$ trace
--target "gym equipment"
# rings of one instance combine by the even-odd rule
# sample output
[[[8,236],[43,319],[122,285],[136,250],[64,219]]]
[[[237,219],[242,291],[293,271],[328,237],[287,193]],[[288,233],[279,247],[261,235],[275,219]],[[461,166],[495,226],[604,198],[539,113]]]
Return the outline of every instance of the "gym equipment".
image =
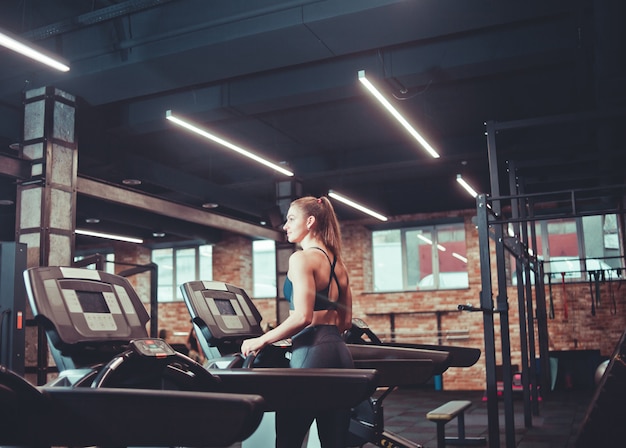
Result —
[[[466,400],[452,400],[428,412],[427,415],[428,420],[435,422],[437,426],[437,448],[445,448],[446,444],[453,445],[485,445],[487,440],[483,437],[466,437],[465,432],[465,411],[471,407],[472,403]],[[457,420],[457,437],[445,437],[445,425],[456,418]]]
[[[243,340],[263,334],[260,314],[252,301],[243,289],[225,283],[212,281],[191,281],[180,286],[201,346],[207,358],[210,367],[226,384],[233,375],[244,375],[248,372],[261,372],[272,369],[272,365],[286,366],[290,345],[289,341],[282,341],[266,347],[255,357],[244,359],[239,352]],[[380,374],[379,389],[376,397],[371,396],[353,406],[353,418],[350,425],[350,446],[360,446],[370,442],[382,447],[418,447],[415,443],[384,430],[384,423],[382,402],[396,387],[421,385],[427,382],[433,375],[441,373],[452,365],[472,365],[478,358],[481,350],[468,349],[468,351],[459,350],[456,360],[452,361],[450,352],[438,346],[436,350],[430,348],[348,343],[356,368],[375,368]],[[297,376],[302,369],[293,369],[287,374]],[[226,369],[227,373],[223,374],[221,368]],[[240,367],[253,367],[250,370]]]
[[[260,424],[265,408],[264,400],[257,394],[226,394],[218,391],[219,379],[189,358],[174,351],[164,340],[148,337],[145,326],[148,320],[146,310],[126,278],[95,270],[59,267],[41,267],[24,270],[24,281],[35,320],[44,327],[52,355],[59,369],[59,377],[44,386],[35,388],[4,371],[0,383],[2,401],[19,402],[18,412],[5,416],[13,429],[0,437],[3,443],[16,443],[21,440],[50,445],[83,445],[226,446],[248,437]]]
[[[262,398],[257,395],[241,395],[191,392],[101,388],[35,387],[13,372],[0,365],[0,419],[2,426],[0,433],[0,444],[19,446],[186,446],[228,446],[249,436],[258,426],[262,418],[264,405]]]
[[[0,363],[20,375],[24,374],[26,307],[24,285],[21,275],[26,266],[26,243],[0,242]]]
[[[597,367],[594,373],[594,383],[597,387],[599,385],[605,372],[610,360],[608,359],[603,361],[597,366]]]
[[[605,447],[623,447],[626,434],[623,422],[624,411],[626,400],[626,366],[624,362],[626,355],[626,332],[625,330],[616,346],[612,355],[601,376],[593,397],[589,405],[585,416],[581,424],[575,447],[582,447],[598,446]]]

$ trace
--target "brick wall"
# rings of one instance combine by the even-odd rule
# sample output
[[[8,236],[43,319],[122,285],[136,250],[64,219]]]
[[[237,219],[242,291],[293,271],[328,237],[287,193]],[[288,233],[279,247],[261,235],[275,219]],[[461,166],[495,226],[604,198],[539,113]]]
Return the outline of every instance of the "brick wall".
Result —
[[[159,312],[158,317],[159,325],[159,329],[169,329],[172,333],[172,338],[169,342],[172,344],[185,344],[192,326],[189,313],[184,302],[179,302],[163,303],[159,304]]]
[[[469,368],[451,368],[443,374],[444,389],[483,390],[485,386],[484,341],[483,317],[481,313],[459,312],[458,304],[479,305],[481,287],[478,237],[472,218],[476,211],[469,210],[449,214],[434,214],[404,217],[395,221],[425,221],[453,216],[463,218],[465,223],[469,279],[468,289],[433,291],[408,291],[392,293],[376,293],[371,291],[372,268],[371,239],[367,221],[358,221],[342,224],[344,258],[350,272],[354,303],[353,315],[364,319],[378,336],[390,341],[390,313],[395,313],[395,329],[397,341],[481,348],[483,355],[477,364]],[[550,350],[568,350],[599,349],[604,356],[610,356],[626,325],[626,287],[620,287],[621,281],[601,284],[601,303],[596,312],[596,316],[591,316],[591,301],[588,283],[566,284],[565,295],[568,306],[568,318],[564,319],[563,290],[560,284],[552,284],[552,299],[555,309],[555,318],[547,320]],[[248,238],[227,234],[223,240],[214,246],[214,279],[231,283],[242,287],[248,291],[252,291],[252,243]],[[189,317],[183,302],[159,305],[160,325],[183,333],[190,328]],[[510,336],[513,364],[521,364],[517,288],[510,286],[507,290],[509,309]],[[276,325],[276,300],[255,300],[266,325]],[[500,320],[495,314],[496,362],[501,364],[500,347]],[[491,272],[495,276],[495,256],[491,256]],[[546,284],[545,296],[549,307],[550,291]],[[493,277],[494,301],[498,291]],[[490,249],[494,251],[494,242],[490,241]]]
[[[443,374],[443,381],[445,389],[481,390],[485,388],[484,331],[482,313],[459,312],[457,306],[461,304],[480,305],[481,277],[478,234],[472,221],[475,211],[469,210],[464,212],[456,212],[454,216],[463,218],[465,222],[469,280],[469,289],[430,291],[407,291],[395,293],[373,293],[368,280],[372,278],[371,245],[370,234],[365,224],[346,223],[342,226],[345,259],[351,274],[351,281],[354,297],[354,316],[363,318],[375,333],[387,340],[391,340],[391,324],[390,313],[394,313],[396,341],[430,344],[439,344],[479,348],[484,352],[478,363],[470,368],[451,368]],[[598,349],[603,356],[610,356],[626,326],[626,288],[620,288],[621,280],[612,283],[606,282],[600,286],[601,304],[595,316],[591,316],[591,297],[588,283],[568,283],[563,291],[562,285],[552,285],[552,299],[555,309],[555,318],[547,321],[550,350],[581,350]],[[506,292],[509,306],[509,330],[512,363],[521,365],[521,350],[517,287],[509,287]],[[494,329],[496,344],[496,363],[502,363],[500,343],[500,319],[495,315]],[[403,217],[407,221],[423,221],[451,216],[447,213]],[[496,267],[495,255],[491,256],[491,266],[494,300],[498,293],[495,279]],[[568,305],[568,317],[564,317],[563,295],[564,290]],[[545,295],[548,308],[550,301],[550,288],[546,284]],[[538,357],[538,337],[535,332],[536,347],[535,352]],[[495,251],[495,243],[490,241],[491,253]],[[441,320],[437,329],[437,320],[438,315]]]
[[[115,273],[117,273],[140,266],[147,265],[151,262],[151,253],[150,249],[139,245],[120,242],[114,242],[115,264]],[[137,292],[142,300],[149,302],[150,298],[150,282],[151,280],[149,272],[145,272],[129,277],[129,281]]]
[[[213,246],[213,279],[219,281],[232,284],[251,292],[253,284],[252,271],[252,241],[248,238],[242,236],[230,234],[225,234],[224,238],[217,244]]]

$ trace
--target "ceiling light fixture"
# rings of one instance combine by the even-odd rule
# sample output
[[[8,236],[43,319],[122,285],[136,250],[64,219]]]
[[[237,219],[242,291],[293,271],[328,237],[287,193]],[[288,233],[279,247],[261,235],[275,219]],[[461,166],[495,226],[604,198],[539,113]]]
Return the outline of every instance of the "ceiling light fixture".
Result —
[[[65,72],[70,70],[69,66],[63,61],[57,58],[54,58],[45,54],[44,50],[36,48],[33,44],[24,42],[16,36],[2,30],[0,33],[0,45],[53,68],[60,71]]]
[[[124,185],[131,186],[138,186],[142,184],[142,181],[138,179],[129,178],[127,179],[123,179],[122,182]]]
[[[81,235],[96,237],[115,240],[126,242],[141,244],[144,243],[142,239],[113,234],[103,233],[80,229],[76,229],[74,233]]]
[[[477,198],[478,194],[475,189],[470,186],[463,178],[461,174],[457,174],[456,180],[473,198]]]
[[[342,195],[337,193],[332,190],[329,190],[328,195],[332,198],[347,205],[376,218],[382,221],[387,221],[388,219],[387,217],[353,201]]]
[[[409,133],[412,137],[416,139],[425,150],[434,158],[439,158],[440,156],[437,152],[426,140],[393,106],[380,92],[366,77],[365,70],[360,70],[358,73],[358,79],[368,90],[385,108]]]
[[[287,176],[294,176],[294,173],[251,152],[217,136],[198,126],[175,116],[170,109],[166,113],[166,119],[188,130],[204,137],[255,161]]]

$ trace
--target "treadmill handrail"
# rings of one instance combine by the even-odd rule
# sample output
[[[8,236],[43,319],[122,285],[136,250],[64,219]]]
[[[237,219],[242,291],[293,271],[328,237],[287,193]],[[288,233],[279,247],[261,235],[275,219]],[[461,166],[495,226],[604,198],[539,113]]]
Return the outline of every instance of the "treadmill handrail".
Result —
[[[197,446],[227,446],[245,439],[255,431],[261,421],[265,407],[263,397],[251,394],[230,394],[207,392],[190,392],[134,389],[53,387],[45,386],[36,387],[10,370],[0,366],[0,420],[3,426],[0,436],[0,444],[20,446]]]
[[[365,359],[430,359],[433,363],[433,374],[441,374],[449,367],[450,355],[448,352],[436,350],[427,350],[402,347],[393,347],[377,345],[355,344],[347,344],[354,360]]]
[[[196,392],[106,388],[76,388],[44,387],[41,392],[50,399],[51,409],[56,415],[52,420],[61,431],[49,427],[52,445],[75,446],[95,445],[102,446],[227,446],[250,436],[260,424],[265,407],[264,399],[260,395],[244,394],[231,394],[208,392]],[[81,428],[97,427],[98,431],[88,432]]]
[[[235,368],[233,369],[209,369],[210,372],[219,378],[219,391],[227,393],[237,393],[258,394],[264,397],[268,411],[303,409],[322,410],[352,407],[371,396],[379,385],[380,373],[375,369],[355,369],[305,368],[301,369],[285,368],[263,368],[249,369]]]

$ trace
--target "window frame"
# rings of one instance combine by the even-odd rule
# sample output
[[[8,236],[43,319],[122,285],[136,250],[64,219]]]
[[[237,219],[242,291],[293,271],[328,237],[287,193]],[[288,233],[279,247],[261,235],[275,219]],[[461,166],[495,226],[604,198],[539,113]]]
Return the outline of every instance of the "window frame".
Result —
[[[151,259],[159,268],[159,275],[157,281],[157,291],[158,303],[174,303],[184,301],[180,287],[181,282],[177,280],[178,277],[177,272],[179,269],[177,257],[178,252],[183,251],[194,250],[194,269],[193,280],[204,280],[211,281],[213,278],[213,269],[212,260],[213,256],[211,243],[206,245],[198,245],[167,247],[161,247],[157,249],[152,249],[151,254]],[[165,251],[172,250],[171,262],[172,264],[172,284],[164,285],[160,283],[161,278],[161,267],[155,260],[155,251]],[[200,278],[201,260],[201,251],[203,247],[211,247],[211,251],[210,278]],[[159,292],[167,286],[171,286],[170,298],[164,299],[163,295]]]
[[[596,228],[601,231],[602,241],[606,235],[605,226],[608,215],[614,215],[617,223],[617,231],[619,235],[619,216],[613,213],[595,215],[548,219],[539,219],[532,223],[539,234],[540,250],[536,255],[538,260],[543,261],[545,275],[549,275],[551,279],[561,280],[562,273],[558,270],[554,271],[554,265],[550,265],[559,261],[560,256],[554,255],[555,249],[551,248],[550,241],[549,225],[554,222],[572,221],[575,227],[576,237],[576,248],[577,256],[563,256],[564,259],[571,258],[571,262],[568,271],[564,271],[564,281],[569,282],[585,282],[589,280],[588,272],[595,270],[589,268],[589,260],[598,260],[598,265],[609,264],[606,260],[618,259],[618,266],[608,266],[612,269],[624,269],[624,250],[621,239],[617,238],[618,246],[615,250],[621,255],[608,257],[605,252],[602,256],[588,256],[586,236],[595,229],[588,229],[593,225],[588,223],[586,228],[585,219],[589,219],[599,217],[601,225]],[[517,277],[513,263],[510,275],[511,285],[517,285]],[[534,285],[534,273],[530,279]],[[608,250],[603,244],[602,251]],[[528,228],[530,242],[530,228]],[[512,256],[514,262],[516,257]]]
[[[467,266],[463,272],[465,276],[460,285],[446,286],[442,284],[441,275],[449,271],[441,272],[439,249],[439,234],[453,227],[455,231],[461,231],[463,236],[462,242],[465,252],[464,257],[467,257],[467,236],[464,220],[447,220],[442,221],[423,223],[411,223],[403,226],[395,227],[373,228],[371,232],[372,252],[372,280],[371,289],[375,292],[386,293],[427,290],[440,290],[465,289],[469,288],[469,273]],[[400,231],[399,240],[402,278],[401,283],[401,289],[378,289],[377,265],[381,262],[376,256],[376,233],[383,231]],[[420,233],[426,233],[431,242],[430,261],[433,272],[423,277],[418,276],[416,285],[409,285],[410,269],[410,262],[407,237],[411,232]],[[432,285],[425,287],[419,285],[428,275],[432,276]],[[415,257],[420,257],[418,249]]]
[[[252,299],[272,299],[278,297],[277,282],[276,255],[277,254],[276,241],[272,240],[254,240],[252,243],[252,270],[253,276]],[[257,266],[258,262],[255,250],[255,243],[257,243],[261,242],[273,245],[273,258],[272,273],[271,278],[267,279],[271,282],[273,279],[273,285],[267,284],[274,287],[274,293],[270,295],[260,294],[257,290],[257,285],[262,283],[257,282],[259,273]]]

